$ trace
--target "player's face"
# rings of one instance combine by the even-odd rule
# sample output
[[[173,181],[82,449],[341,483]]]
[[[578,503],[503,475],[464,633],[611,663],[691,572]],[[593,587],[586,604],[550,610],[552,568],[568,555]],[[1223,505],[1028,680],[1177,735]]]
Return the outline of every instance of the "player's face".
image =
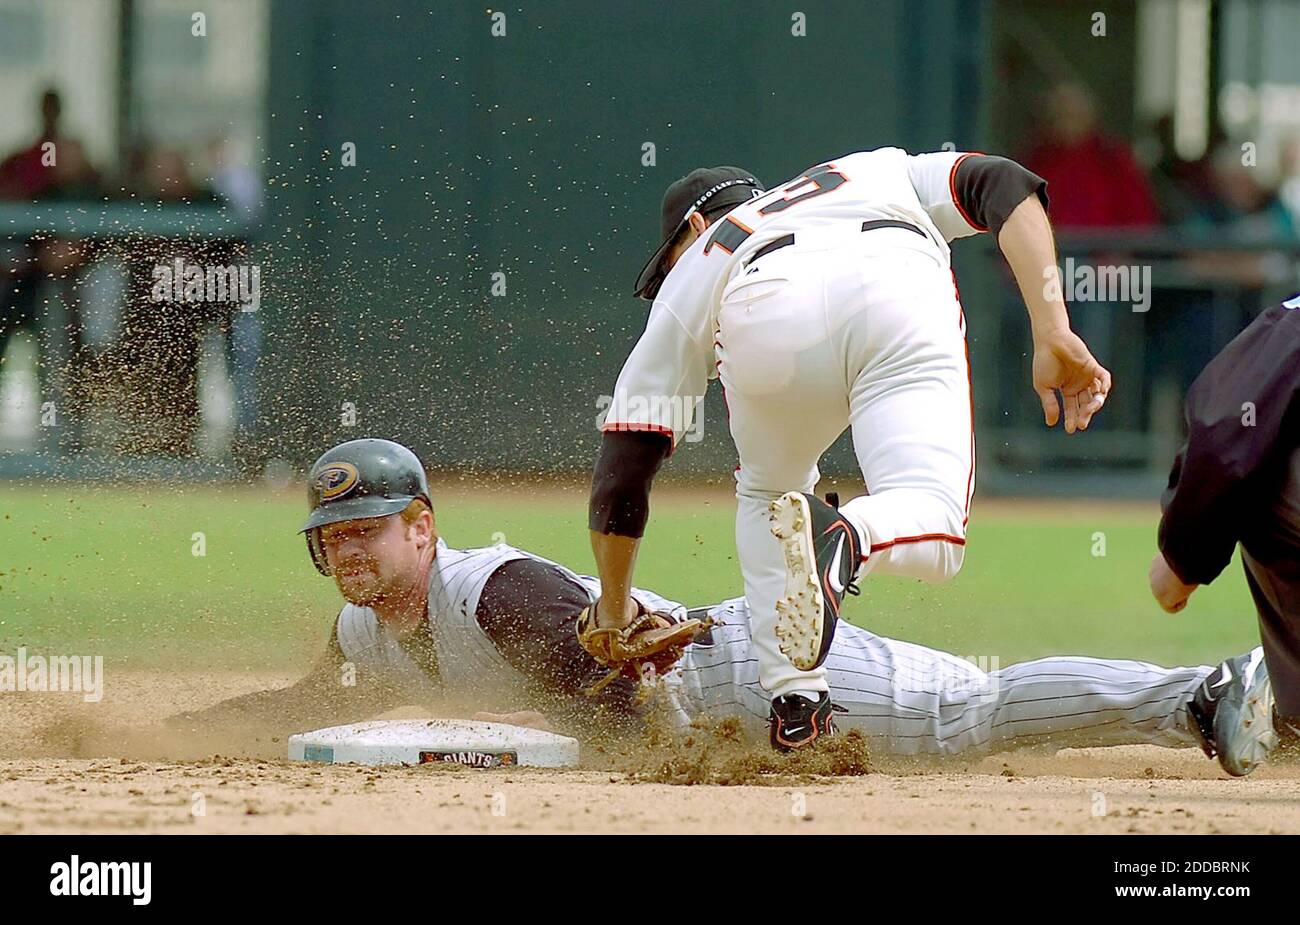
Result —
[[[320,540],[337,586],[345,599],[358,606],[373,606],[388,597],[406,591],[418,573],[422,544],[416,541],[417,529],[403,521],[399,514],[385,517],[362,519],[327,525],[321,528]]]
[[[680,257],[690,246],[695,241],[697,236],[692,229],[688,229],[686,233],[671,247],[665,259],[664,265],[665,271],[669,270],[673,267]]]

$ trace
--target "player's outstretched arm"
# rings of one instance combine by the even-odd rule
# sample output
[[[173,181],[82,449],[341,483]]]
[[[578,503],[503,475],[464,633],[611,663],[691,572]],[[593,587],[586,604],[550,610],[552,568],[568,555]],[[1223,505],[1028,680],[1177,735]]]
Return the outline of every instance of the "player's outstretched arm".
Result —
[[[166,718],[165,724],[173,729],[212,733],[217,730],[235,728],[246,732],[250,727],[288,733],[304,731],[333,724],[364,720],[399,705],[397,692],[374,680],[358,678],[354,684],[343,684],[345,657],[335,637],[331,639],[330,647],[307,675],[293,685],[284,688],[258,691],[225,700],[207,708],[175,714]]]
[[[1087,428],[1094,414],[1100,410],[1111,387],[1111,374],[1092,355],[1083,341],[1071,331],[1058,274],[1054,241],[1046,211],[1037,195],[1029,195],[1010,213],[997,236],[998,243],[1016,279],[1029,315],[1034,345],[1033,386],[1041,401],[1047,426],[1055,426],[1060,416],[1055,390],[1060,390],[1066,430],[1069,434]]]

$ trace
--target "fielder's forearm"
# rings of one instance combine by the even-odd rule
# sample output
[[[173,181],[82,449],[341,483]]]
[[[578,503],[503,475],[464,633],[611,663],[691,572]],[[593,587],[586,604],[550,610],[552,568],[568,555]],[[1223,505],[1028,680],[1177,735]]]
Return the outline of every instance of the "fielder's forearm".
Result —
[[[1055,334],[1069,330],[1068,312],[1062,296],[1053,234],[1046,212],[1037,196],[1031,194],[1015,208],[1000,230],[997,240],[1017,282],[1027,309],[1035,342],[1049,338]]]
[[[626,616],[631,600],[632,578],[640,539],[591,531],[592,548],[601,581],[601,608],[608,619],[617,619],[620,612]]]

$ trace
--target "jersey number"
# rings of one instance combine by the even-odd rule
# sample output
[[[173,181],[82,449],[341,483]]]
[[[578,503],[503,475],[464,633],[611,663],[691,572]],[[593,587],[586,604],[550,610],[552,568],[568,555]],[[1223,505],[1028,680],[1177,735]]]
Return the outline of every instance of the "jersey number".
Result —
[[[800,178],[777,192],[788,194],[811,184],[812,188],[791,198],[786,195],[758,209],[759,214],[766,215],[782,211],[798,203],[833,190],[849,181],[845,176],[834,169],[832,164],[824,164],[813,168]]]
[[[782,211],[800,202],[833,190],[848,182],[848,178],[834,169],[832,164],[824,164],[811,169],[796,181],[784,187],[768,192],[754,202],[782,193],[782,197],[758,209],[759,214],[766,215]],[[706,256],[716,245],[731,254],[754,232],[731,216],[726,216],[714,231],[704,249]],[[809,185],[813,187],[790,198],[784,195]]]

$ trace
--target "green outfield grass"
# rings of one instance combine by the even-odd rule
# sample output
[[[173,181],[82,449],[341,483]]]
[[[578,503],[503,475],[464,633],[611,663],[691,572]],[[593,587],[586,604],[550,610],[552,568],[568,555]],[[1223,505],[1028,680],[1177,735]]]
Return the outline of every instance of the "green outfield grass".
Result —
[[[0,486],[0,654],[25,644],[31,652],[103,655],[117,665],[210,666],[257,669],[303,666],[324,642],[339,604],[331,581],[316,575],[297,530],[305,511],[301,494],[251,489],[117,489],[55,484]],[[1257,639],[1253,609],[1237,563],[1176,618],[1161,613],[1147,594],[1145,572],[1154,548],[1155,509],[985,502],[976,500],[965,567],[956,580],[940,587],[891,578],[870,578],[847,610],[851,620],[885,634],[1007,663],[1051,653],[1090,654],[1182,663],[1213,660],[1249,648]],[[637,583],[692,605],[739,594],[732,533],[733,502],[724,493],[656,491],[654,518],[641,555]],[[452,546],[480,546],[503,540],[587,572],[592,567],[585,527],[585,493],[580,489],[472,493],[459,484],[435,489],[440,530]],[[1105,535],[1105,556],[1093,556],[1096,532]],[[205,556],[192,555],[196,533],[203,533]]]

